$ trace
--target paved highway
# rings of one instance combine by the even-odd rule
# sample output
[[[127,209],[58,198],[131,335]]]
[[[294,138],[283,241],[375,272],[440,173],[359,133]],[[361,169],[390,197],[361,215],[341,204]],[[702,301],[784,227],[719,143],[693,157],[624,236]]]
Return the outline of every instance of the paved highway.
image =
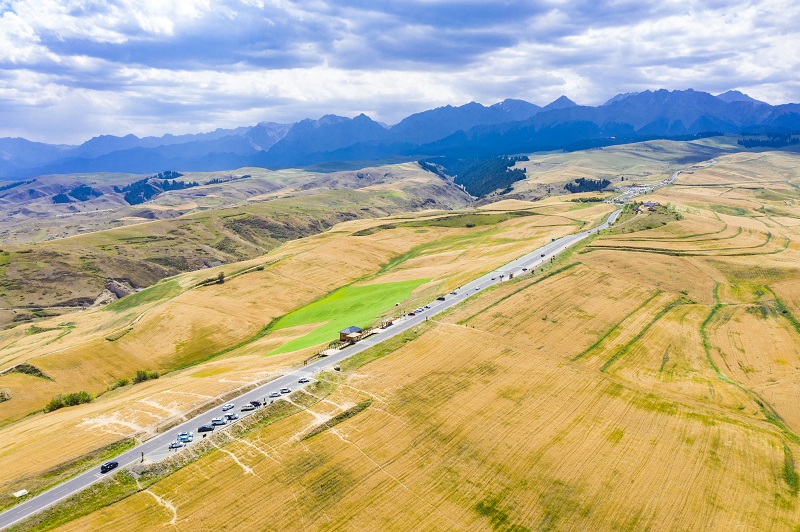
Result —
[[[445,301],[432,301],[429,308],[418,314],[401,318],[385,329],[355,344],[291,372],[243,394],[230,402],[237,406],[228,412],[237,412],[242,418],[253,412],[240,412],[240,407],[252,401],[263,401],[271,393],[287,387],[294,391],[302,387],[297,381],[302,377],[313,378],[316,373],[339,363],[343,360],[372,347],[423,322],[427,319],[459,303],[490,286],[508,280],[510,275],[518,276],[544,264],[557,254],[589,236],[593,232],[603,229],[615,221],[621,210],[612,213],[604,223],[594,228],[557,239],[499,268],[476,279],[445,296]],[[42,510],[86,488],[104,477],[99,471],[99,467],[95,467],[0,514],[0,529],[5,528]],[[210,424],[212,418],[224,415],[218,406],[152,438],[115,458],[122,467],[141,460],[142,456],[155,462],[170,454],[167,450],[169,443],[175,440],[180,431],[194,432],[195,440],[201,439],[202,435],[197,433],[197,428],[204,424]],[[223,426],[216,430],[224,430]]]

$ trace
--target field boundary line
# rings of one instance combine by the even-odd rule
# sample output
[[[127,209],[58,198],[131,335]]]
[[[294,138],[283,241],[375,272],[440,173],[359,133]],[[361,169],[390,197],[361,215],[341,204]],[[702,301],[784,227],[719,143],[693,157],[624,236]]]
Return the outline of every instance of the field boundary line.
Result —
[[[655,292],[640,305],[626,315],[602,335],[595,342],[582,352],[572,358],[571,361],[575,362],[587,354],[594,349],[614,331],[620,327],[623,323],[646,306],[654,299],[664,292],[658,288]]]
[[[641,339],[648,330],[668,312],[680,304],[685,304],[686,300],[682,295],[667,305],[653,317],[653,318],[648,324],[605,363],[600,369],[601,372],[605,372],[611,365],[623,355],[628,352],[633,345]]]

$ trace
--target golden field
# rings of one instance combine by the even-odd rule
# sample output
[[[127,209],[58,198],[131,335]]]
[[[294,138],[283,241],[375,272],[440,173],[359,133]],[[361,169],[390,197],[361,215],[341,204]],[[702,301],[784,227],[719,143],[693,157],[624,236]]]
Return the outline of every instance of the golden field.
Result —
[[[122,499],[98,508],[88,499],[85,514],[61,524],[60,529],[271,529],[282,528],[372,530],[621,530],[793,529],[800,520],[795,457],[800,456],[800,409],[797,404],[800,358],[800,234],[793,220],[800,219],[800,175],[791,171],[800,158],[784,153],[720,155],[713,167],[694,169],[651,198],[672,205],[678,217],[649,229],[641,228],[658,214],[644,213],[586,241],[552,266],[485,291],[435,319],[389,349],[348,362],[313,401],[298,392],[291,397],[301,411],[247,433],[152,483],[132,487]],[[146,354],[134,364],[175,371],[158,380],[109,392],[93,403],[20,419],[10,415],[0,433],[0,485],[12,487],[16,478],[33,475],[122,437],[154,431],[159,422],[237,386],[269,378],[314,350],[264,357],[264,353],[305,331],[281,330],[256,338],[264,324],[345,284],[428,279],[402,306],[410,309],[559,235],[602,219],[611,209],[607,204],[578,205],[553,198],[539,202],[508,200],[480,208],[482,213],[535,212],[487,226],[452,227],[442,220],[459,214],[427,213],[342,223],[326,233],[296,241],[240,267],[265,266],[224,283],[185,291],[215,270],[172,279],[183,291],[119,313],[109,309],[83,313],[72,332],[45,346],[59,331],[27,335],[12,329],[2,340],[3,365],[24,359],[58,377],[49,386],[72,379],[71,362],[104,387],[114,380],[111,370],[146,344]],[[20,459],[35,451],[30,436],[75,431],[76,448],[35,466]],[[372,401],[365,410],[311,438],[308,432],[365,400]],[[119,341],[103,338],[151,308]],[[239,347],[204,362],[203,354],[240,343]],[[96,345],[119,344],[105,357]],[[48,398],[56,388],[46,388],[37,397]],[[205,332],[209,319],[222,325]],[[47,356],[43,349],[70,348]]]

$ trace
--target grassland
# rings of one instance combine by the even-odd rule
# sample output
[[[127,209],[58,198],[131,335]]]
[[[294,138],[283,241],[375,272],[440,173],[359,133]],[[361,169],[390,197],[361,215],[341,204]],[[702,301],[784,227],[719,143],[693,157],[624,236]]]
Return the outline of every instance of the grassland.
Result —
[[[431,279],[417,280],[344,287],[317,301],[281,317],[271,326],[271,330],[277,331],[282,329],[314,324],[321,324],[310,333],[290,341],[271,352],[280,353],[295,351],[318,345],[338,339],[338,331],[352,325],[360,326],[365,329],[371,326],[379,315],[394,306],[398,302],[406,300],[416,288]]]
[[[552,268],[491,288],[423,325],[342,364],[343,374],[323,375],[320,388],[293,398],[295,413],[256,428],[114,499],[115,488],[89,496],[81,519],[51,521],[63,530],[90,529],[232,528],[265,529],[284,522],[310,529],[649,530],[723,529],[792,530],[800,519],[796,458],[800,454],[800,410],[795,402],[800,364],[800,223],[800,200],[792,195],[800,177],[792,169],[797,156],[777,154],[719,156],[717,165],[688,174],[652,198],[673,205],[683,217],[649,229],[645,219],[632,233],[603,232]],[[436,220],[447,215],[429,213],[342,224],[327,233],[286,246],[264,258],[270,265],[224,283],[192,290],[163,304],[148,303],[154,322],[119,339],[124,344],[133,334],[154,347],[177,322],[189,329],[189,309],[205,304],[231,315],[257,311],[262,319],[242,337],[257,333],[266,321],[295,313],[291,327],[278,329],[234,351],[155,381],[111,392],[88,405],[24,419],[4,427],[0,463],[4,485],[43,466],[20,463],[36,433],[64,430],[79,417],[85,426],[114,430],[116,439],[129,433],[122,423],[136,420],[138,430],[153,430],[144,408],[171,408],[175,416],[191,402],[178,396],[205,388],[210,399],[228,388],[223,381],[265,379],[304,356],[304,351],[262,356],[305,334],[326,317],[324,298],[345,284],[365,287],[424,280],[400,307],[412,306],[553,237],[596,222],[609,208],[601,204],[580,208],[555,198],[539,202],[509,200],[482,208],[488,212],[533,211],[535,215],[509,218],[496,225],[442,225]],[[24,342],[43,342],[54,331],[13,338],[21,352]],[[278,289],[274,279],[290,280],[300,272],[311,282]],[[75,437],[85,449],[97,444],[88,431],[78,430]],[[266,295],[284,298],[282,311],[263,306]],[[188,288],[199,278],[184,275],[175,281]],[[81,324],[60,342],[80,340]],[[63,378],[48,365],[46,374]]]

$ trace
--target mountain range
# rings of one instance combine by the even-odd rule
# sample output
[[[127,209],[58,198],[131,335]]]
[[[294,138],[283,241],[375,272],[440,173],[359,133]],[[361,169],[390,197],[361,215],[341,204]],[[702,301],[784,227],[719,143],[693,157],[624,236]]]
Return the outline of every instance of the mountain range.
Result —
[[[446,106],[410,115],[395,125],[386,126],[362,114],[352,118],[328,114],[317,120],[306,119],[293,124],[262,122],[252,126],[216,130],[208,133],[140,138],[134,135],[96,137],[76,146],[39,143],[20,138],[0,138],[0,179],[22,179],[39,175],[103,171],[147,173],[169,169],[187,171],[212,171],[247,166],[280,167],[306,166],[331,161],[369,160],[395,156],[407,158],[432,155],[485,155],[517,153],[634,141],[646,138],[665,138],[700,134],[704,132],[771,134],[800,132],[800,104],[768,105],[736,90],[717,95],[691,89],[671,91],[661,90],[619,94],[598,106],[582,106],[563,96],[543,107],[521,100],[510,99],[488,106],[473,102],[458,107]]]

